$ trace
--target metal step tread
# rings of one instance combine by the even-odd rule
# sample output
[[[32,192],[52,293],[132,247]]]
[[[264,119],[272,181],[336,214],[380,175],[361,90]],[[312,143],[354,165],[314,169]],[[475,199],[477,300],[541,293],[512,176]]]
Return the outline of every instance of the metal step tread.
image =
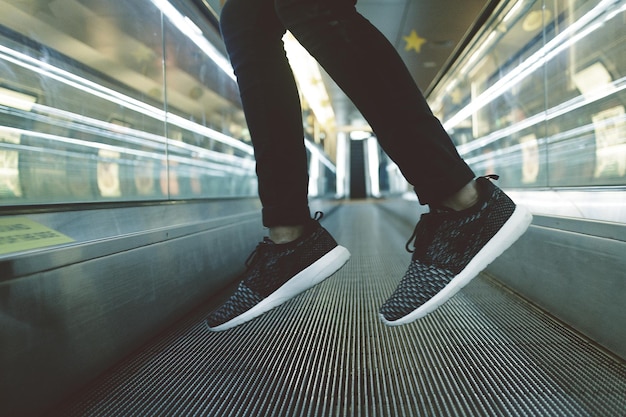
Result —
[[[390,329],[379,322],[378,309],[404,273],[411,257],[403,249],[410,232],[371,202],[345,204],[322,222],[353,255],[348,264],[330,279],[263,316],[227,332],[211,333],[203,320],[209,310],[198,312],[108,373],[62,409],[63,416],[493,416],[620,416],[626,413],[626,365],[605,354],[592,343],[483,276],[478,277],[442,307],[425,318],[405,326]]]

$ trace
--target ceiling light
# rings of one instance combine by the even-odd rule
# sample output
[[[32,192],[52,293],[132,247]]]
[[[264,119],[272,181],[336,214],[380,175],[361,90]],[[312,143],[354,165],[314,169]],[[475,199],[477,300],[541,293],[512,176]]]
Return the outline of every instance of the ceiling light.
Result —
[[[204,36],[201,29],[188,17],[183,15],[170,3],[166,0],[151,0],[154,5],[160,10],[177,29],[191,40],[197,46],[227,75],[234,80],[236,79],[232,67],[229,62]]]
[[[364,140],[369,138],[373,135],[372,134],[371,132],[365,131],[356,130],[350,132],[350,139],[353,140]]]
[[[317,62],[298,42],[289,32],[283,38],[285,50],[297,82],[302,94],[319,122],[323,125],[327,126],[334,122],[334,113],[330,103],[330,99],[324,84],[319,66]]]

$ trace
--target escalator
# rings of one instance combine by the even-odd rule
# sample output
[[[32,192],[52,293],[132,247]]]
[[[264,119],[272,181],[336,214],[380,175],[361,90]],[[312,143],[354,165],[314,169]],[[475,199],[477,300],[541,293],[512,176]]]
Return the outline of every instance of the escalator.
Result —
[[[344,203],[321,223],[353,254],[348,264],[325,282],[255,320],[223,333],[210,333],[203,319],[221,300],[214,299],[99,378],[52,413],[65,416],[488,416],[626,416],[626,364],[510,291],[484,273],[435,312],[417,322],[396,328],[385,327],[378,319],[378,309],[402,276],[411,258],[403,249],[412,226],[372,202]]]

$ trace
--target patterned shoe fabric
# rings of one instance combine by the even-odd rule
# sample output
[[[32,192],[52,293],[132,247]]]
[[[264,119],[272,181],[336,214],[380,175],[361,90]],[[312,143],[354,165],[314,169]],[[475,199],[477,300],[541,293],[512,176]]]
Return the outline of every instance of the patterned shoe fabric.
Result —
[[[415,238],[412,260],[407,271],[395,291],[380,309],[381,320],[387,325],[391,326],[409,323],[428,314],[450,298],[477,275],[490,263],[510,246],[525,232],[532,220],[532,216],[528,210],[513,203],[510,198],[488,180],[499,178],[495,176],[477,178],[479,194],[479,202],[467,210],[459,211],[443,208],[431,208],[431,212],[422,215],[407,245]]]
[[[268,238],[259,243],[246,262],[247,269],[239,278],[241,282],[232,296],[220,307],[209,315],[207,322],[211,330],[216,331],[226,330],[248,321],[274,308],[326,279],[343,266],[351,256],[346,248],[339,246],[332,236],[318,222],[324,214],[319,211],[299,240],[285,244],[276,244]]]

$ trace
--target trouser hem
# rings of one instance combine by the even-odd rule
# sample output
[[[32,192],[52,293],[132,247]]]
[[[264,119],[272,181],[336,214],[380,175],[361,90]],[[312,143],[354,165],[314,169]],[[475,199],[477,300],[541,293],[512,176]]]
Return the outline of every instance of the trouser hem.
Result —
[[[285,226],[294,226],[306,224],[311,219],[309,206],[283,206],[263,207],[262,214],[263,225],[266,227]]]
[[[418,197],[419,202],[423,205],[432,204],[437,204],[453,195],[476,177],[471,168],[461,160],[459,164],[451,169],[446,169],[446,173],[438,177],[429,177],[422,183],[418,184],[414,184],[414,190]]]

